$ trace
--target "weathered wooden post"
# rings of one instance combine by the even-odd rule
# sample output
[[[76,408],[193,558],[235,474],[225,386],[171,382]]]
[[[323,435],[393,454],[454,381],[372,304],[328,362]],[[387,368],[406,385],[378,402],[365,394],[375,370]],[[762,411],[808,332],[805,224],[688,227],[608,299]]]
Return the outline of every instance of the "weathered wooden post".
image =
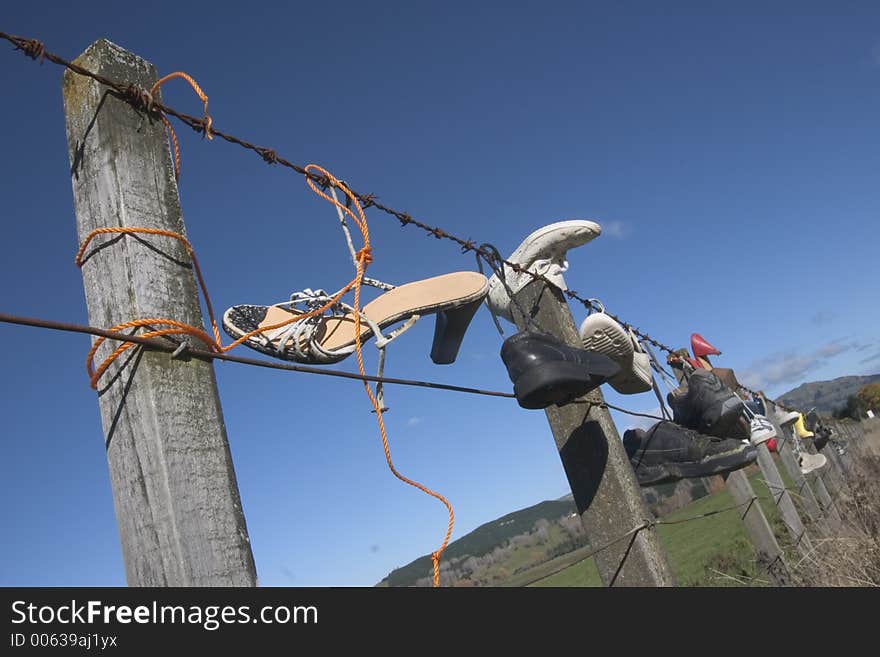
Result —
[[[869,445],[875,456],[880,456],[880,417],[863,419],[859,424],[858,430],[862,437],[865,443]]]
[[[772,418],[769,406],[772,402],[765,400],[768,412],[768,419],[773,424],[777,439],[777,452],[783,465],[793,484],[795,496],[799,499],[801,506],[807,518],[821,528],[823,520],[821,509],[812,490],[805,479],[793,450],[792,443],[794,439],[789,431],[781,426]]]
[[[829,529],[836,531],[840,530],[842,526],[842,519],[833,501],[825,483],[825,474],[819,471],[815,471],[806,475],[812,486],[815,497],[819,503]],[[816,447],[808,442],[810,441],[803,441],[801,448],[812,454],[817,454]],[[827,464],[823,469],[826,473],[831,466],[830,459],[826,458]]]
[[[728,474],[725,478],[729,490],[735,502],[743,507],[740,513],[748,536],[756,552],[756,559],[760,567],[764,569],[776,586],[788,586],[791,582],[790,573],[782,551],[774,534],[761,508],[757,497],[750,483],[743,470],[737,470]]]
[[[601,577],[606,586],[673,586],[675,581],[653,523],[653,517],[645,506],[630,463],[610,414],[601,404],[604,400],[601,390],[597,389],[574,402],[561,407],[551,406],[545,410],[580,517],[592,547],[609,546],[596,554],[595,559]],[[517,326],[522,330],[532,326],[572,346],[582,346],[569,308],[560,291],[536,279],[517,292],[511,308]],[[522,315],[520,308],[530,314],[530,320]],[[632,531],[620,541],[611,541]]]
[[[830,476],[826,478],[825,482],[832,497],[835,501],[841,493],[846,485],[846,469],[839,453],[835,445],[829,444],[822,452],[828,460],[830,465]]]
[[[794,503],[781,475],[765,443],[757,446],[758,456],[758,463],[773,500],[791,537],[794,544],[802,555],[807,553],[810,549],[810,542],[806,530]]]
[[[111,384],[109,375],[99,398],[111,482],[128,584],[137,586],[255,586],[256,574],[211,362],[199,360],[174,360],[167,353],[141,350]],[[143,116],[92,79],[66,71],[62,82],[78,235],[80,242],[94,228],[124,226],[157,228],[185,233],[164,124]],[[140,237],[116,239],[110,246],[93,250],[82,270],[90,324],[106,327],[138,318],[170,318],[203,327],[196,286],[187,251],[174,239]],[[75,61],[92,72],[149,89],[157,78],[154,66],[106,40],[96,41]]]

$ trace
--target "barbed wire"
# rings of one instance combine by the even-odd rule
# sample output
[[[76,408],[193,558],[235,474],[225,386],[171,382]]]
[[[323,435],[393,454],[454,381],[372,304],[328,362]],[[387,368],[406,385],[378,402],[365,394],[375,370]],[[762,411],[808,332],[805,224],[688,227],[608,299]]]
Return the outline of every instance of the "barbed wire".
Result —
[[[661,525],[677,525],[699,520],[746,507],[750,508],[757,499],[768,499],[760,496],[754,496],[749,501],[677,520],[671,520],[657,519],[646,522],[610,540],[574,561],[567,563],[526,582],[519,586],[526,587],[546,579],[567,569],[582,563],[592,558],[628,537],[635,535],[646,529]]]

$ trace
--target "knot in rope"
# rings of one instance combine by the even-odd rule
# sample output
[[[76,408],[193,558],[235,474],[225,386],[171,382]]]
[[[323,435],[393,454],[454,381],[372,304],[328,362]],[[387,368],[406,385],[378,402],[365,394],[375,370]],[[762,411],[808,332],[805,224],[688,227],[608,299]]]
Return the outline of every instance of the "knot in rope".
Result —
[[[372,248],[368,245],[362,248],[356,252],[357,260],[365,266],[373,262]]]

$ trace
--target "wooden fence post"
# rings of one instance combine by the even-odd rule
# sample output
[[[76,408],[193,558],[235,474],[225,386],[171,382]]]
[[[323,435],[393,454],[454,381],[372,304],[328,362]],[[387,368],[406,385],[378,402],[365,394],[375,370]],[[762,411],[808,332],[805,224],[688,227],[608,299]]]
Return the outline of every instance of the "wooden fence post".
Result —
[[[791,583],[790,574],[783,553],[773,532],[761,508],[757,497],[750,483],[742,469],[727,474],[725,478],[729,490],[735,502],[743,507],[740,513],[748,536],[756,552],[756,558],[759,566],[765,570],[775,586],[786,586]]]
[[[811,548],[809,538],[804,525],[788,490],[765,443],[757,446],[758,456],[758,463],[773,500],[790,534],[796,548],[802,555],[807,553]]]
[[[137,586],[255,586],[256,574],[211,362],[171,358],[169,354],[133,348],[126,367],[112,369],[100,384],[99,401],[113,495],[128,584]],[[94,228],[127,226],[163,229],[185,234],[164,124],[141,114],[92,79],[67,71],[63,78],[63,95],[78,235],[80,242]],[[105,327],[140,318],[170,318],[197,326],[204,326],[189,256],[179,242],[162,236],[103,236],[95,244],[82,269],[90,324]],[[78,64],[104,76],[150,88],[157,78],[154,65],[105,40],[98,40],[76,60]],[[110,350],[102,347],[97,362]]]
[[[824,424],[833,430],[833,438],[839,440],[843,440],[847,442],[847,447],[843,455],[838,454],[833,446],[825,449],[824,452],[833,452],[831,458],[837,463],[838,479],[838,484],[841,489],[850,487],[850,479],[854,472],[855,463],[854,456],[857,452],[857,449],[849,438],[842,426],[842,422],[838,420],[826,420]]]
[[[824,476],[824,481],[829,492],[834,500],[840,493],[840,489],[843,484],[844,474],[843,465],[833,443],[829,442],[827,446],[821,451],[828,461],[828,466]]]
[[[607,546],[594,557],[605,586],[673,586],[674,579],[664,550],[652,525],[653,517],[646,508],[631,465],[610,414],[601,404],[605,401],[599,388],[562,407],[550,406],[545,411],[570,485],[580,518],[591,544],[596,549]],[[572,346],[582,346],[569,308],[560,291],[536,279],[517,293],[511,307],[517,326],[522,330],[532,326]],[[522,315],[520,308],[529,313],[531,321]]]
[[[800,501],[801,507],[808,518],[820,528],[823,518],[819,504],[805,478],[793,450],[792,443],[794,439],[787,429],[782,427],[774,420],[768,416],[775,429],[777,437],[777,451],[781,461],[793,484],[795,497]]]
[[[880,417],[863,419],[859,424],[858,430],[861,435],[862,439],[871,449],[875,456],[880,456]]]
[[[825,478],[829,469],[832,467],[830,459],[826,456],[826,466],[819,471],[815,471],[806,475],[811,484],[816,498],[820,505],[828,527],[833,530],[839,531],[842,526],[842,520],[825,483]],[[818,453],[814,446],[808,441],[802,441],[801,448],[812,454]]]

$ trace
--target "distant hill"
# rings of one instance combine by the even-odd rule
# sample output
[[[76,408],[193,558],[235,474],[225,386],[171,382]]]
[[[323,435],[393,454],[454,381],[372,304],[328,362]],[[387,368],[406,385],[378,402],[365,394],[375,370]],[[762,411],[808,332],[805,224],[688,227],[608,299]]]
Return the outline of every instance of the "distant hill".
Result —
[[[558,500],[544,501],[535,505],[506,515],[480,526],[471,532],[449,544],[442,557],[447,560],[465,556],[482,557],[515,536],[530,532],[537,521],[541,520],[554,521],[577,511],[572,498],[568,496]],[[430,555],[425,555],[402,567],[391,572],[380,584],[390,586],[411,586],[432,570]]]
[[[786,405],[804,411],[815,407],[819,412],[829,414],[846,405],[847,399],[858,392],[863,386],[880,381],[880,374],[873,375],[840,377],[829,381],[822,381],[805,383],[779,397],[779,401]]]
[[[466,580],[472,585],[503,585],[515,574],[563,554],[568,553],[587,543],[570,494],[559,499],[546,501],[508,514],[478,527],[471,532],[450,543],[443,555],[443,567],[449,569],[449,579],[455,582]],[[645,499],[650,509],[657,515],[664,515],[687,504],[708,492],[702,480],[698,479],[643,488]],[[425,555],[392,572],[378,585],[395,587],[428,585],[428,576],[432,569],[430,555]]]

